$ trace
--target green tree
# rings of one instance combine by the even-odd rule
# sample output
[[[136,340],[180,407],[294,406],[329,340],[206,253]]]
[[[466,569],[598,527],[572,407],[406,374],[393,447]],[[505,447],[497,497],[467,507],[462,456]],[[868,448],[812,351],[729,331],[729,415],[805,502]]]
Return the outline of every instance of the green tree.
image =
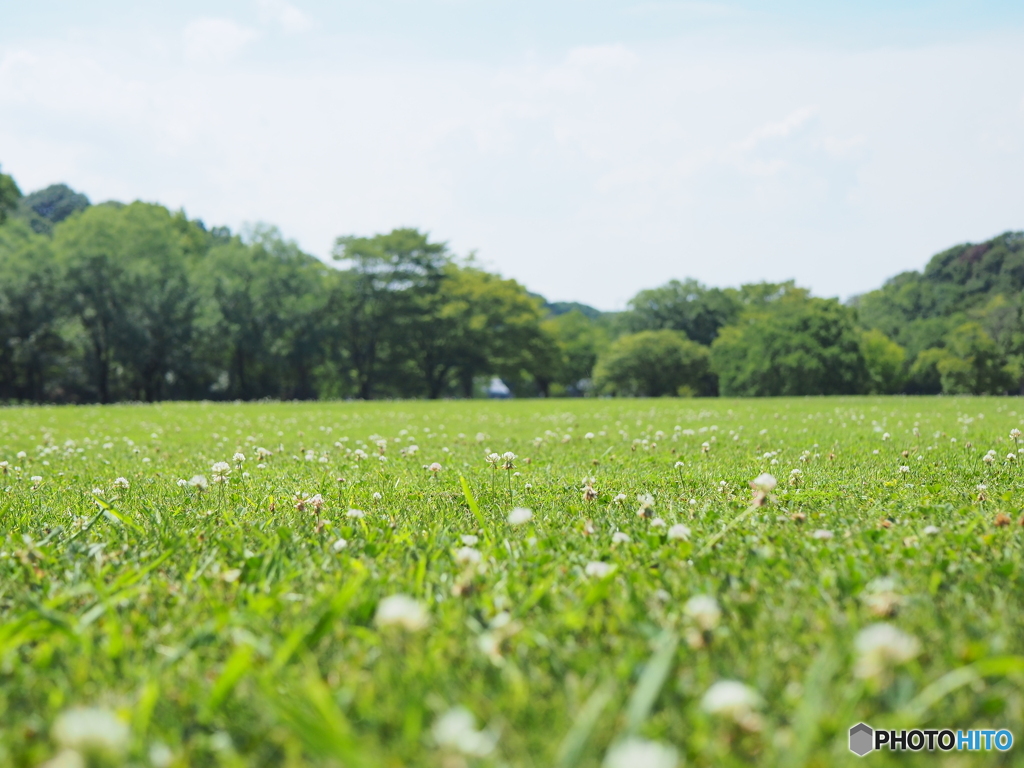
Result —
[[[660,287],[641,291],[629,303],[629,310],[621,319],[630,332],[665,329],[680,331],[692,340],[707,346],[713,341],[721,327],[730,324],[736,320],[744,306],[738,291],[708,288],[692,278],[682,282],[675,279]]]
[[[938,360],[937,368],[941,378],[943,392],[950,394],[996,394],[1005,392],[1016,384],[996,343],[978,322],[967,322],[955,329],[948,338],[947,355]]]
[[[668,330],[642,332],[619,337],[598,359],[594,372],[594,385],[599,392],[613,395],[650,397],[711,394],[713,389],[710,373],[708,348],[689,339],[681,332]]]
[[[22,196],[20,189],[12,177],[0,172],[0,225],[5,223],[10,213],[16,209]]]
[[[554,377],[554,382],[572,393],[582,394],[590,386],[594,367],[598,357],[609,345],[608,333],[605,327],[576,309],[571,311],[545,320],[543,326],[546,332],[554,339],[559,351],[558,367]]]
[[[905,381],[906,350],[894,342],[878,329],[872,329],[860,333],[860,350],[865,362],[868,376],[868,391],[874,394],[893,394],[900,391]]]
[[[749,308],[735,325],[723,328],[711,348],[712,368],[719,378],[720,391],[727,396],[758,396],[848,394],[863,392],[867,385],[868,374],[860,347],[852,310],[831,299],[810,298],[798,290],[787,292]]]
[[[80,324],[87,344],[87,367],[95,395],[102,403],[123,397],[148,400],[161,399],[165,390],[188,365],[197,299],[190,283],[186,262],[169,212],[160,206],[134,202],[127,206],[97,206],[63,222],[55,229],[53,245],[66,282],[67,307]]]
[[[295,243],[284,240],[274,227],[258,226],[249,233],[247,243],[236,237],[214,245],[197,270],[196,277],[203,299],[200,320],[203,360],[209,382],[207,390],[216,396],[243,399],[270,397],[293,399],[311,398],[317,395],[317,372],[325,353],[330,270],[315,258],[302,252]]]
[[[344,263],[350,275],[348,279],[337,281],[332,302],[336,332],[340,341],[340,357],[345,360],[355,380],[355,390],[359,398],[371,400],[380,381],[382,371],[388,368],[396,374],[402,361],[397,351],[403,347],[409,324],[418,322],[423,317],[425,296],[438,291],[449,256],[445,243],[431,243],[427,235],[414,229],[405,228],[368,238],[351,236],[338,238],[333,251],[334,258]]]

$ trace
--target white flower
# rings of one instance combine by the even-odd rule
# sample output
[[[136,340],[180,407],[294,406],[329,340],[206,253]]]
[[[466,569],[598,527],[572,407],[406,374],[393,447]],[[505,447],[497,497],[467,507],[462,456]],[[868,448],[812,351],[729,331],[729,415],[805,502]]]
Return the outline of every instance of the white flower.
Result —
[[[194,475],[188,482],[187,480],[188,485],[199,490],[206,490],[208,487],[208,482],[205,476],[201,475]]]
[[[256,450],[257,459],[262,462],[269,458],[273,455],[271,451],[261,447],[257,447]]]
[[[373,500],[378,501],[382,499],[382,494],[379,492],[374,492],[372,495]]]
[[[685,467],[685,463],[682,461],[677,461],[674,465],[676,469],[681,469]]]
[[[690,598],[684,606],[684,614],[693,620],[696,625],[703,631],[711,631],[718,626],[721,616],[721,610],[717,601],[714,597],[706,595],[697,595]]]
[[[585,575],[598,578],[604,578],[614,571],[615,567],[613,564],[601,561],[592,561],[585,566]]]
[[[899,472],[905,474],[910,472],[910,467],[906,465],[904,465],[899,467]]]
[[[650,526],[656,528],[662,528],[666,526],[666,524],[663,519],[656,517],[650,520]]]
[[[485,757],[493,752],[497,742],[497,736],[489,731],[476,731],[474,716],[465,707],[458,706],[451,709],[433,723],[432,732],[434,739],[439,746],[455,750],[469,756],[478,757]]]
[[[44,477],[36,475],[38,476],[34,476],[30,477],[30,481],[35,484],[38,485],[42,483],[43,482],[43,478]]]
[[[623,493],[619,493],[614,497],[613,501],[616,503],[622,503],[626,501],[628,497]]]
[[[940,529],[933,525],[929,525],[922,530],[925,535],[935,535],[939,533]]]
[[[454,558],[457,563],[464,565],[474,565],[480,563],[482,555],[479,550],[472,547],[466,546],[456,550],[454,554]]]
[[[129,488],[129,482],[126,478],[122,477],[117,477],[113,482],[113,487],[126,490]]]
[[[507,521],[510,525],[519,525],[527,523],[532,519],[533,515],[532,511],[527,508],[515,508],[508,514]]]
[[[637,500],[639,504],[637,515],[643,517],[650,517],[655,503],[653,495],[648,493],[637,495]]]
[[[608,751],[602,764],[602,768],[675,768],[678,764],[678,753],[674,747],[662,743],[638,738],[630,737],[611,746]]]
[[[585,439],[589,440],[593,440],[595,436],[593,432],[587,432],[584,436]]]
[[[103,498],[104,494],[104,490],[100,488],[96,487],[91,490],[92,495]],[[187,483],[187,481],[179,480],[179,485],[183,483]]]
[[[613,544],[627,543],[631,541],[630,536],[624,532],[620,531],[616,531],[613,535],[612,540]]]
[[[1021,430],[1017,428],[1014,428],[1010,430],[1009,436],[1016,441],[1018,439],[1021,437]]]
[[[884,441],[888,441],[891,437],[890,433],[886,432],[882,435],[882,440]]]
[[[429,465],[428,470],[435,474],[441,471],[443,468],[441,464],[437,462],[434,462]]]
[[[424,629],[428,624],[429,616],[423,605],[418,601],[408,596],[401,594],[396,594],[382,599],[378,605],[374,621],[380,627],[396,626],[408,631],[418,631]]]
[[[1008,462],[1012,462],[1016,461],[1017,457],[1016,454],[1011,452],[1007,454],[1006,459]]]
[[[348,547],[348,543],[344,538],[340,538],[333,543],[332,547],[335,552],[340,552]]]
[[[823,540],[832,539],[834,535],[832,531],[823,529],[818,529],[813,532],[812,536],[814,539]]]
[[[517,457],[515,453],[511,452],[506,452],[501,456],[502,462],[502,467],[507,470],[512,470],[515,466],[514,462]]]
[[[236,452],[233,456],[233,461],[239,465],[243,463],[246,459],[245,455],[240,452]]]
[[[742,682],[730,680],[715,682],[706,692],[701,703],[701,708],[710,714],[728,717],[741,724],[760,706],[762,701],[760,695]]]
[[[691,534],[691,531],[689,527],[683,524],[677,523],[668,528],[667,535],[668,539],[673,540],[681,540],[688,541]]]
[[[995,456],[991,453],[987,453],[982,458],[983,462],[990,464],[994,462]]]
[[[478,537],[475,535],[469,534],[467,535],[462,535],[460,538],[463,544],[470,547],[475,546],[478,542]]]
[[[366,515],[362,510],[354,509],[349,509],[346,514],[347,517],[353,519],[361,519]]]
[[[767,473],[762,473],[751,482],[751,487],[764,493],[770,493],[777,486],[777,481],[775,477]]]
[[[230,465],[226,462],[217,462],[212,465],[211,470],[212,478],[214,483],[226,483],[231,470]]]
[[[58,716],[53,726],[52,735],[54,739],[60,746],[90,755],[95,754],[110,756],[118,756],[127,749],[130,738],[129,726],[109,710],[93,707],[68,709]]]
[[[916,638],[887,623],[878,623],[861,630],[855,640],[855,647],[858,655],[854,672],[857,677],[872,679],[878,679],[892,667],[909,661],[917,656],[920,651],[920,643]]]

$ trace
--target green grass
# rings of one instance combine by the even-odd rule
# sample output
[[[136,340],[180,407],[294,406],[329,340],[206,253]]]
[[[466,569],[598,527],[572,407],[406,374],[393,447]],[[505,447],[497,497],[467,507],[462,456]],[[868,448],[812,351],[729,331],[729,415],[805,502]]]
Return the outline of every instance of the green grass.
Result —
[[[598,766],[615,743],[632,736],[673,746],[687,766],[856,764],[846,747],[847,728],[860,720],[884,727],[1008,728],[1024,739],[1024,575],[1021,568],[1022,462],[1009,463],[1010,430],[1024,423],[1024,404],[1014,399],[832,398],[772,400],[612,400],[424,403],[226,404],[8,409],[0,412],[0,458],[9,462],[0,500],[0,765],[35,766],[81,741],[52,731],[60,714],[84,705],[112,712],[131,728],[123,752],[84,753],[96,765],[259,766]],[[918,641],[904,656],[858,676],[857,634],[885,621]],[[876,764],[1024,765],[1019,744],[1007,754],[868,756]],[[731,716],[701,707],[707,689],[723,679],[745,683],[761,700]],[[427,626],[409,631],[374,622],[380,600],[398,593],[426,608]],[[472,712],[478,732],[448,747],[437,723],[457,705]],[[703,631],[683,605],[698,594],[715,598],[722,614]],[[766,471],[780,482],[763,507],[752,507],[749,482]],[[457,562],[462,536],[473,534],[481,562]],[[488,465],[486,451],[517,453],[513,471]],[[641,494],[650,494],[662,528],[637,514]],[[296,493],[323,497],[320,528],[308,502],[296,509]],[[512,507],[529,507],[534,519],[516,527],[506,522]],[[213,483],[212,464],[231,462],[228,483]],[[176,484],[199,474],[212,481],[205,492]],[[667,527],[683,523],[690,540],[667,538]],[[585,478],[592,478],[597,499],[584,500]],[[387,440],[386,463],[378,460],[377,436]],[[258,469],[257,446],[274,454]],[[588,563],[614,564],[604,576]]]

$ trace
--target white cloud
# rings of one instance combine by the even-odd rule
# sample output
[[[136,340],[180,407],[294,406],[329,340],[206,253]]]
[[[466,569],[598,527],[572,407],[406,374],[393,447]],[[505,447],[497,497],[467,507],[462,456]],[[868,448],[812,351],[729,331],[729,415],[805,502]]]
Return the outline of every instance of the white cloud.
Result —
[[[275,23],[281,26],[287,33],[296,33],[308,31],[312,26],[312,22],[309,16],[299,8],[283,0],[259,0],[260,18],[263,23]]]
[[[230,19],[223,18],[203,17],[190,22],[184,29],[183,38],[185,55],[188,60],[196,62],[223,61],[231,58],[247,44],[257,39],[259,35],[257,31],[243,26]]]

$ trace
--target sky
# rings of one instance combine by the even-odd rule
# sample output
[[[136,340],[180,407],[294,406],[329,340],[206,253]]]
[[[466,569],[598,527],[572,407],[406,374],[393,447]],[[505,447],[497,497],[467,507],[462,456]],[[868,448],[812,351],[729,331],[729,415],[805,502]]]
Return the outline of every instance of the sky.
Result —
[[[247,0],[163,3],[36,1],[5,4],[0,32],[0,165],[26,192],[64,181],[97,202],[109,199],[157,201],[213,225],[273,224],[307,251],[328,260],[335,237],[414,226],[552,300],[579,301],[607,310],[621,309],[638,290],[689,276],[714,286],[793,279],[820,295],[848,299],[954,245],[1024,228],[1024,3],[987,1],[721,2],[698,0]]]

